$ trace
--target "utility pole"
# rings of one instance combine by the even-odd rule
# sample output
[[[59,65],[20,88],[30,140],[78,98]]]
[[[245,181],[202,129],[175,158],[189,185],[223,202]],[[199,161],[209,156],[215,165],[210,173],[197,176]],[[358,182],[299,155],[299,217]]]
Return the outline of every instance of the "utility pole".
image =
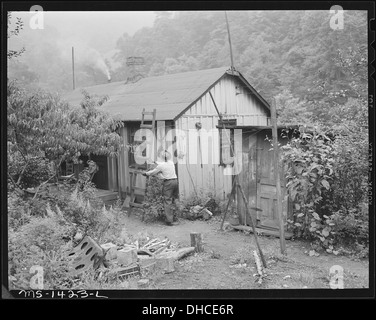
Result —
[[[282,208],[281,187],[279,169],[278,143],[277,121],[276,114],[276,103],[274,98],[272,99],[271,110],[272,134],[273,145],[274,165],[274,169],[276,185],[277,204],[276,208],[279,221],[279,236],[280,242],[281,254],[286,254],[286,248],[284,228],[284,224]]]
[[[250,217],[250,222],[254,237],[255,241],[257,247],[264,267],[267,268],[267,264],[263,254],[263,252],[259,243],[256,228],[253,222],[253,220],[249,209],[248,202],[246,198],[243,190],[238,178],[238,172],[237,169],[233,177],[233,183],[232,188],[226,209],[223,218],[221,225],[221,230],[223,230],[223,225],[230,202],[235,195],[236,191],[239,190],[242,196],[246,209],[246,211]],[[209,90],[209,94],[217,113],[221,124],[222,122],[222,129],[226,134],[230,147],[231,151],[235,158],[236,158],[235,151],[232,146],[230,138],[227,133],[225,125],[221,114],[216,104],[213,95]],[[237,162],[236,164],[237,159],[234,160],[234,167],[236,168]],[[245,216],[245,222],[246,220],[246,214]]]
[[[75,79],[74,64],[74,47],[72,47],[72,69],[73,85],[73,90],[75,90]]]
[[[226,26],[227,26],[228,37],[230,50],[231,65],[231,69],[233,72],[234,68],[234,65],[233,56],[231,40],[230,30],[227,16],[227,12],[225,11]]]

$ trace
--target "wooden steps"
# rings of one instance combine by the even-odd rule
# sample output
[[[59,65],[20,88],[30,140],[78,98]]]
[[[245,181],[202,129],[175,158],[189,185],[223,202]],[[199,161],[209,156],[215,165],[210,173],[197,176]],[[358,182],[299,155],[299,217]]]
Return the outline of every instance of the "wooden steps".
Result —
[[[272,236],[279,238],[279,232],[277,229],[273,229],[269,228],[268,229],[264,228],[256,227],[256,231],[259,235],[263,235]],[[238,225],[231,225],[230,223],[230,225],[233,229],[240,230],[252,233],[254,232],[250,226]],[[290,240],[292,238],[293,234],[285,231],[285,238],[286,240]]]

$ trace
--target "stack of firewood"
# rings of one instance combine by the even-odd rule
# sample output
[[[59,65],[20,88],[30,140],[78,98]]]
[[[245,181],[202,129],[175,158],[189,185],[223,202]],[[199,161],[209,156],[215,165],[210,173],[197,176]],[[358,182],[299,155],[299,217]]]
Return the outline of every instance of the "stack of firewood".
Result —
[[[171,243],[171,242],[167,237],[163,240],[158,239],[160,238],[156,238],[151,240],[144,245],[140,248],[138,249],[138,253],[140,254],[144,253],[150,255],[150,256],[159,254],[166,250],[170,247]]]

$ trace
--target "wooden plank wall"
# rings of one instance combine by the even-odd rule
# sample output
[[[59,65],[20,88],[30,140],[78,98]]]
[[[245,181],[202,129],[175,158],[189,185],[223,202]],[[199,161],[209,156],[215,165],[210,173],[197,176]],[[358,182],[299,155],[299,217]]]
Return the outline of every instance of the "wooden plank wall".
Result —
[[[199,121],[202,125],[202,129],[209,131],[214,129],[213,136],[219,136],[219,132],[216,128],[218,124],[219,118],[209,94],[207,93],[200,99],[184,114],[180,118],[176,120],[176,128],[181,130],[186,133],[184,147],[180,145],[178,150],[185,149],[187,154],[183,159],[179,160],[178,168],[179,180],[179,190],[181,195],[186,198],[197,193],[202,194],[209,191],[215,196],[221,199],[225,200],[230,192],[232,184],[232,176],[225,174],[224,167],[219,165],[219,146],[214,149],[208,159],[209,161],[201,167],[199,150],[191,150],[194,144],[189,139],[189,130],[195,130],[195,124]],[[237,119],[237,125],[258,125],[263,126],[268,124],[268,115],[267,111],[246,88],[242,87],[240,82],[229,77],[225,77],[214,86],[211,91],[220,113],[222,113],[224,119]],[[242,152],[242,134],[235,134],[235,152]],[[206,152],[212,148],[213,144],[207,143],[207,139],[201,136],[201,150]],[[190,158],[190,153],[197,153],[198,159],[193,164]]]
[[[118,191],[118,183],[117,164],[117,158],[115,157],[109,157],[107,158],[108,172],[108,177],[109,181],[108,186],[109,190],[114,191]]]

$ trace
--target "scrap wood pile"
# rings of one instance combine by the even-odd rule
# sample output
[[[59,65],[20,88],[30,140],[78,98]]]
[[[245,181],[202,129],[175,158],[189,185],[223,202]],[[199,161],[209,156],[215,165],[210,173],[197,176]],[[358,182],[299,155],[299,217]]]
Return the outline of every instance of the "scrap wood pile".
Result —
[[[194,220],[198,219],[209,220],[213,215],[213,211],[214,213],[218,211],[218,205],[214,199],[208,199],[203,206],[199,205],[196,205],[189,208],[190,209],[186,211],[186,218],[190,220]]]
[[[71,259],[71,268],[70,275],[77,275],[88,270],[100,270],[101,275],[110,269],[114,273],[119,280],[126,279],[132,276],[143,276],[158,272],[169,273],[174,271],[174,262],[181,259],[195,251],[195,247],[189,247],[179,248],[178,243],[173,243],[167,238],[162,240],[158,238],[149,239],[141,247],[138,240],[130,244],[118,245],[111,243],[106,243],[99,246],[90,236],[85,236],[77,246],[73,248],[69,255]]]

